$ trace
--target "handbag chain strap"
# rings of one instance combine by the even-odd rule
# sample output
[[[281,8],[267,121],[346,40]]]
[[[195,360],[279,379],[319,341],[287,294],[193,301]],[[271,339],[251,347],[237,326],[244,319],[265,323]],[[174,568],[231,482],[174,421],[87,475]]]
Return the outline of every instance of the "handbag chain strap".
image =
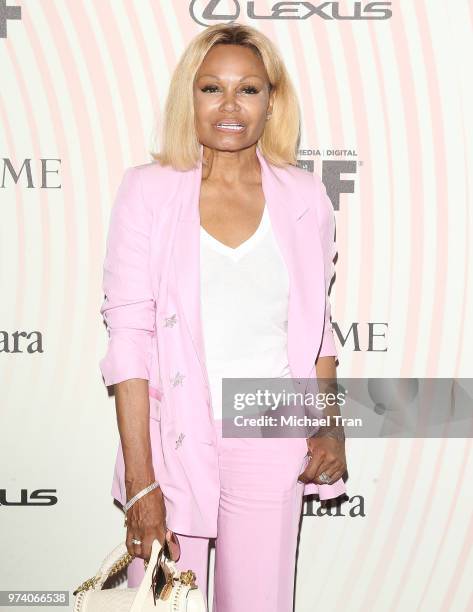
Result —
[[[109,577],[117,573],[127,566],[135,558],[127,552],[123,555],[112,565],[110,570],[108,574]],[[89,590],[94,589],[97,583],[101,580],[102,576],[99,574],[93,577],[86,580],[78,587],[76,589],[73,593],[73,596],[80,592]],[[147,561],[145,561],[145,566],[147,565]]]
[[[128,566],[135,557],[127,552],[120,557],[111,567],[108,573],[108,577],[112,576]],[[102,579],[102,575],[98,574],[93,577],[86,580],[78,587],[77,587],[73,593],[74,596],[81,592],[94,589],[97,584]],[[196,577],[195,573],[191,570],[189,570],[180,572],[179,580],[182,584],[190,586],[192,588],[197,588],[195,583]],[[145,570],[148,564],[148,560],[144,560]]]

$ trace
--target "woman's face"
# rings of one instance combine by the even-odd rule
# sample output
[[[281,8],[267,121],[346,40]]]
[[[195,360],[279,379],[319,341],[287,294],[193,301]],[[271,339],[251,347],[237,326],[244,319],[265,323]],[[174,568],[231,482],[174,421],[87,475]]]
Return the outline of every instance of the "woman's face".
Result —
[[[210,148],[223,151],[236,151],[249,147],[258,141],[265,127],[267,114],[272,110],[272,96],[269,92],[269,80],[263,63],[251,49],[238,45],[217,44],[208,52],[197,73],[194,83],[194,105],[197,136],[200,143]]]

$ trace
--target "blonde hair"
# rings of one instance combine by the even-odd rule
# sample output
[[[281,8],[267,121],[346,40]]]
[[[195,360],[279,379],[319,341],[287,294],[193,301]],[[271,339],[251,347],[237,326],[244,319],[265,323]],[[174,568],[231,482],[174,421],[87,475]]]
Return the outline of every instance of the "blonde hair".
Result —
[[[258,142],[259,149],[266,159],[277,166],[296,165],[297,153],[300,135],[300,114],[298,101],[287,71],[277,49],[267,37],[253,27],[233,22],[209,26],[193,39],[182,55],[172,77],[165,106],[162,136],[162,144],[160,152],[151,152],[151,157],[162,165],[170,165],[177,170],[187,170],[195,167],[200,158],[200,144],[195,130],[194,117],[193,87],[196,74],[208,51],[216,44],[235,44],[250,48],[261,58],[269,78],[270,90],[274,90],[272,113]]]

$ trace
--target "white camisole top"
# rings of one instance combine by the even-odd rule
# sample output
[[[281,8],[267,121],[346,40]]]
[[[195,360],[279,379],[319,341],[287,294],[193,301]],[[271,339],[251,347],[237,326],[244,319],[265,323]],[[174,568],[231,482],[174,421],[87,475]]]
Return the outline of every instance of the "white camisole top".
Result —
[[[265,203],[262,219],[255,233],[238,247],[232,248],[221,243],[200,226],[200,267],[201,313],[206,361],[214,419],[222,419],[222,377],[290,377],[287,350],[287,317],[289,286],[289,278],[285,263],[274,236]]]

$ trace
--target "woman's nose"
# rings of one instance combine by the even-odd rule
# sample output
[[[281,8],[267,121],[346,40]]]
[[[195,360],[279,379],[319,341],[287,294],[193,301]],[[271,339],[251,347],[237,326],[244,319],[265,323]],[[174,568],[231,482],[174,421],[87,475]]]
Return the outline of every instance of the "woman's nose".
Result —
[[[228,92],[223,94],[224,98],[221,105],[221,108],[227,110],[238,110],[239,106],[238,106],[235,94],[231,92]]]

